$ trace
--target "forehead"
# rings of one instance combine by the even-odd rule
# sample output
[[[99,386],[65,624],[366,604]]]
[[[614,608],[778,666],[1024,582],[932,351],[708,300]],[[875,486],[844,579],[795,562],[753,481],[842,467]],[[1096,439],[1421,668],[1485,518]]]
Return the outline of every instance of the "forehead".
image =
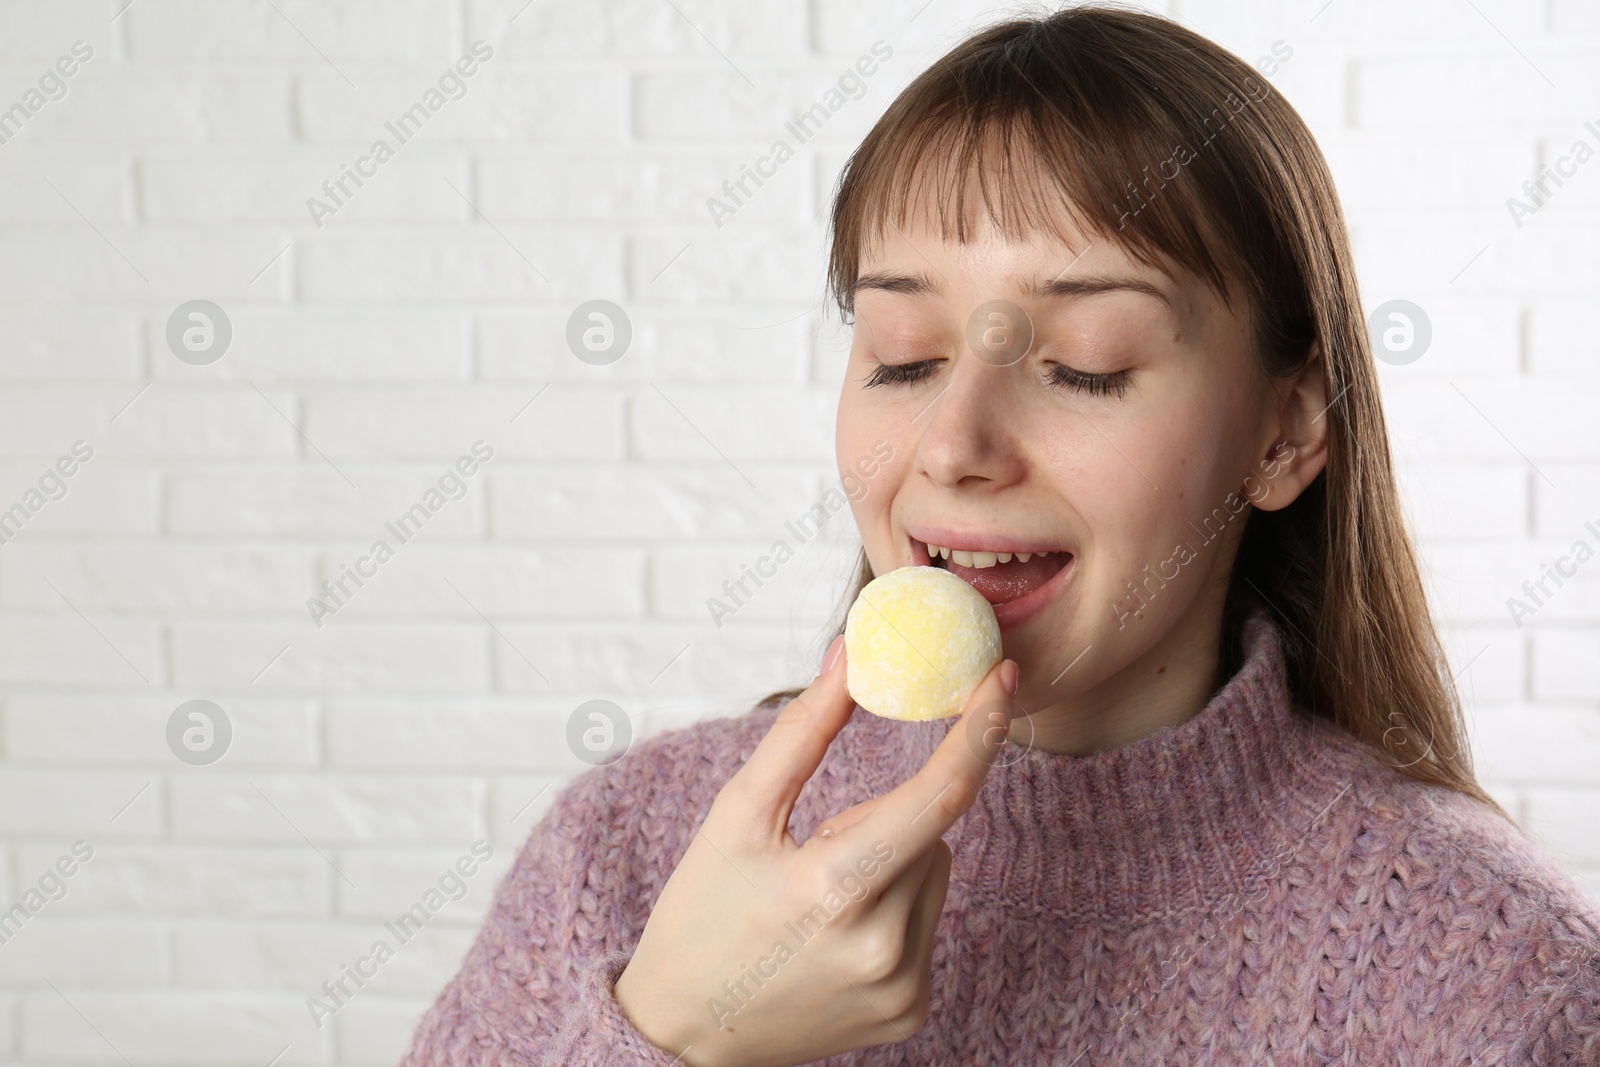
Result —
[[[968,130],[952,145],[936,137],[913,151],[866,168],[837,223],[832,282],[846,312],[853,310],[854,295],[874,291],[862,283],[879,274],[923,275],[934,284],[916,288],[925,295],[966,286],[1005,287],[1005,296],[1024,295],[1067,280],[1119,278],[1155,287],[1172,299],[1204,287],[1228,309],[1244,310],[1240,277],[1214,259],[1208,247],[1219,237],[1191,190],[1169,186],[1158,200],[1131,214],[1102,196],[1105,175],[1081,152],[1062,159],[1026,133],[1004,136],[1004,124],[990,124],[977,132]],[[1210,302],[1196,293],[1190,302],[1199,305]],[[983,151],[957,151],[978,145]]]
[[[886,221],[882,232],[864,245],[852,291],[854,298],[876,293],[959,301],[1003,296],[1036,301],[1050,298],[1123,291],[1153,297],[1173,308],[1197,305],[1204,282],[1171,262],[1158,265],[1145,262],[1119,243],[1101,234],[1087,234],[1069,220],[1060,220],[1061,234],[1036,229],[1020,235],[1007,235],[987,217],[979,218],[964,241],[915,215],[904,226]]]

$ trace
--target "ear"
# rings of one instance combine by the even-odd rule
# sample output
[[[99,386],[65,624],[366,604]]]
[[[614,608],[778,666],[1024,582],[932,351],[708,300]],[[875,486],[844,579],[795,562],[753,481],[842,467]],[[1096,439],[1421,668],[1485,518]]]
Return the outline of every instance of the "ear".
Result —
[[[1322,472],[1326,465],[1328,431],[1337,397],[1329,400],[1320,340],[1315,342],[1301,374],[1281,395],[1282,399],[1276,418],[1267,422],[1272,435],[1260,441],[1255,468],[1245,480],[1244,493],[1258,510],[1273,511],[1286,507]]]

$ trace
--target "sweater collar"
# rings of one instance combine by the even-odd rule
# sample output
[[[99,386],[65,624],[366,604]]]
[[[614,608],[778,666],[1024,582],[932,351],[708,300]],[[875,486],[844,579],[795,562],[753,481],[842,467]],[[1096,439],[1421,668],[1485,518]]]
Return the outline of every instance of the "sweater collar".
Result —
[[[1194,717],[1123,746],[1081,758],[1009,746],[986,777],[978,799],[945,837],[954,855],[950,899],[1003,904],[1012,908],[1121,918],[1185,912],[1258,889],[1337,800],[1348,802],[1349,766],[1329,757],[1324,739],[1333,728],[1291,706],[1280,634],[1272,620],[1258,610],[1243,621],[1241,667]],[[903,761],[897,771],[902,781],[920,768],[957,719],[895,724],[891,750]]]

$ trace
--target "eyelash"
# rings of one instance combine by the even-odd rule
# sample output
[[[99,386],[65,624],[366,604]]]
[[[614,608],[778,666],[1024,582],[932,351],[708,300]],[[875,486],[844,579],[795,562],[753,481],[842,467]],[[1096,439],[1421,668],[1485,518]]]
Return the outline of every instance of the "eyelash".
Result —
[[[1051,364],[1050,373],[1052,385],[1056,387],[1067,386],[1094,396],[1113,395],[1120,400],[1125,394],[1132,372],[1127,369],[1105,374],[1087,374],[1059,364]]]
[[[890,384],[908,384],[923,380],[927,375],[927,371],[937,360],[924,360],[896,365],[879,363],[865,383],[868,388]]]
[[[1120,399],[1125,395],[1131,373],[1128,369],[1105,374],[1087,374],[1059,364],[1051,364],[1050,383],[1053,388],[1070,388],[1096,396],[1114,395]],[[867,387],[891,384],[909,384],[925,379],[928,369],[938,360],[923,360],[899,365],[879,364],[865,383]]]

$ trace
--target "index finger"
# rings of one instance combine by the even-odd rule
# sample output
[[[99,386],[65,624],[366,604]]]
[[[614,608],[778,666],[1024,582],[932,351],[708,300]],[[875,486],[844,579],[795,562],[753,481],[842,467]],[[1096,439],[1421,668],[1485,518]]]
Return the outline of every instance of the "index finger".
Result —
[[[739,811],[747,815],[760,830],[778,836],[785,832],[795,803],[806,782],[816,770],[832,742],[854,712],[854,703],[846,689],[845,653],[842,636],[830,647],[828,664],[807,689],[786,704],[744,765],[725,783],[724,792],[737,795]]]
[[[887,873],[881,884],[886,885],[932,846],[975,801],[986,776],[1006,740],[1006,726],[1015,711],[1014,700],[1001,681],[1008,659],[991,670],[973,693],[962,716],[915,775],[885,795],[863,819],[839,833],[833,840],[842,842],[849,837],[853,849],[863,841],[883,841],[891,846],[892,857],[880,866]]]

